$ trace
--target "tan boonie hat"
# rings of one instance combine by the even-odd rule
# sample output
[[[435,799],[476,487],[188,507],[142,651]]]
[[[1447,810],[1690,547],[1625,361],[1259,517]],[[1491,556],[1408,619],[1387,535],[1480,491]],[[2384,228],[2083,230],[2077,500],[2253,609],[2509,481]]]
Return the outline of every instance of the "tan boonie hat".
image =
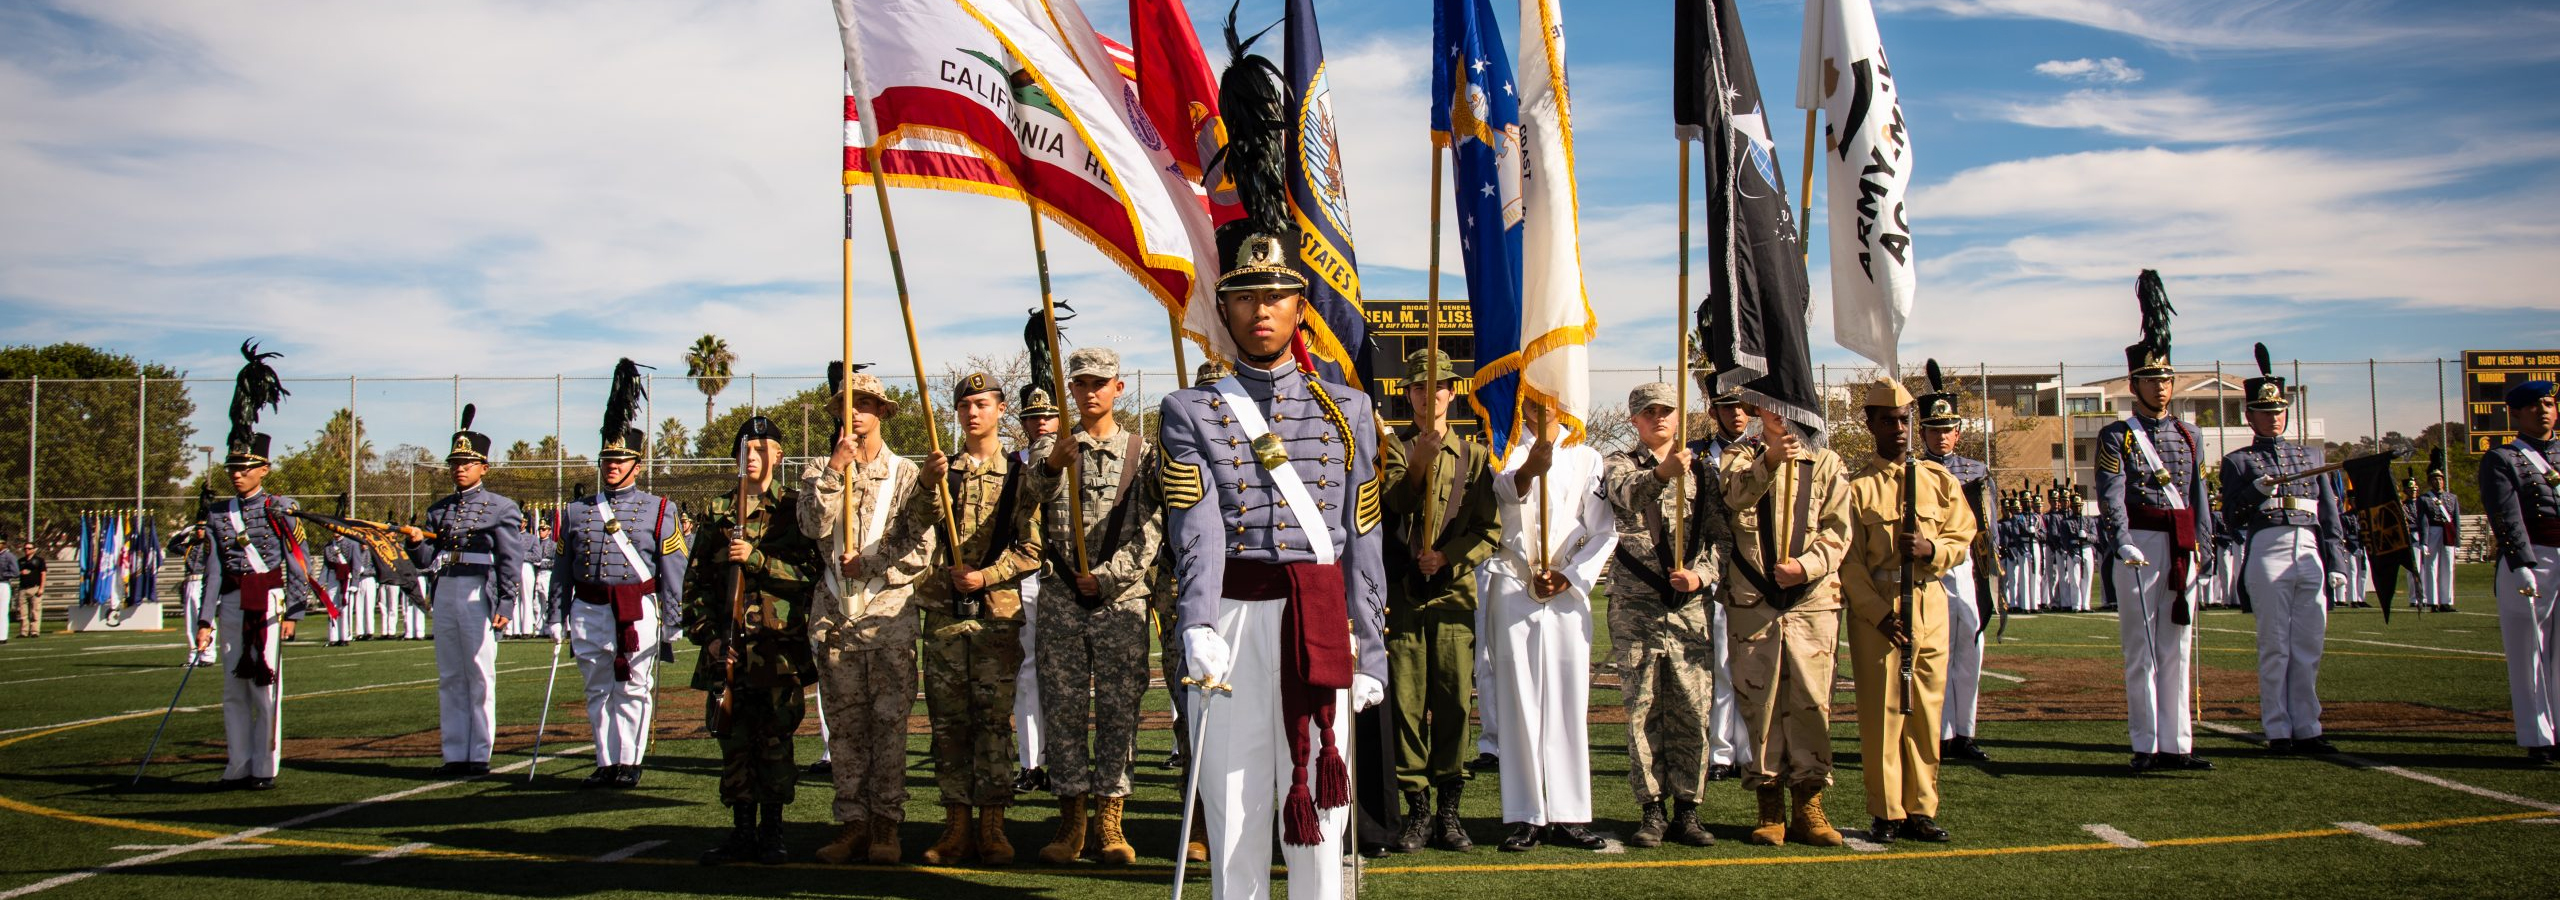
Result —
[[[1861,388],[1862,406],[1869,407],[1898,408],[1915,403],[1914,397],[1899,380],[1887,377],[1880,377]]]
[[[1677,410],[1680,404],[1675,385],[1663,382],[1653,382],[1640,385],[1633,389],[1628,396],[1628,413],[1638,413],[1652,406],[1660,406]]]
[[[883,383],[877,376],[861,373],[855,373],[845,377],[844,388],[846,392],[855,397],[869,397],[887,406],[887,411],[879,416],[884,420],[895,416],[899,409],[897,402],[890,398]]]
[[[1107,380],[1116,380],[1119,376],[1119,358],[1115,352],[1106,348],[1087,347],[1076,350],[1069,357],[1065,366],[1065,376],[1070,380],[1081,377],[1095,377]]]

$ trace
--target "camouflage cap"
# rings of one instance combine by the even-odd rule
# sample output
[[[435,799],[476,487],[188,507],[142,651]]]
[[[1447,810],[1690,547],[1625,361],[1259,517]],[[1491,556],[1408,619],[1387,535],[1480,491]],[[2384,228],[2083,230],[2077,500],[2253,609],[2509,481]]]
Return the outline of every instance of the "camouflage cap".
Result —
[[[1459,379],[1454,364],[1446,354],[1425,348],[1415,351],[1407,356],[1405,362],[1406,373],[1405,382],[1410,383],[1425,382],[1435,377],[1444,382],[1453,382]]]
[[[1675,385],[1664,382],[1653,382],[1640,385],[1633,389],[1628,396],[1627,410],[1631,413],[1637,413],[1653,406],[1659,406],[1676,409],[1681,405]]]
[[[1197,368],[1192,386],[1196,387],[1208,385],[1233,375],[1233,369],[1226,364],[1213,359],[1202,362]]]
[[[1071,381],[1080,377],[1095,377],[1107,380],[1116,380],[1119,376],[1119,358],[1115,352],[1106,348],[1087,347],[1078,349],[1069,356],[1065,366],[1065,377]]]
[[[856,372],[844,378],[844,390],[854,397],[868,397],[888,407],[880,416],[884,420],[895,416],[899,408],[898,403],[889,396],[883,383],[877,376]]]

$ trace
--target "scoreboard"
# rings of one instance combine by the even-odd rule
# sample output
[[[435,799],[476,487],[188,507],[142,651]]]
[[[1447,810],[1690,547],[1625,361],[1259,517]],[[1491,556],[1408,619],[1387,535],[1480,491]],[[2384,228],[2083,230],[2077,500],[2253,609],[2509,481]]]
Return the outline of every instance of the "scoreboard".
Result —
[[[2537,351],[2465,351],[2463,355],[2463,403],[2472,454],[2482,454],[2514,437],[2515,432],[2508,420],[2503,394],[2514,384],[2534,380],[2560,381],[2560,350]]]
[[[1429,345],[1430,320],[1428,300],[1363,298],[1362,305],[1373,349],[1371,387],[1381,420],[1391,427],[1410,426],[1413,412],[1404,395],[1407,356]],[[1476,434],[1478,421],[1466,398],[1468,386],[1465,380],[1474,370],[1471,308],[1463,298],[1443,299],[1439,305],[1439,345],[1461,378],[1454,388],[1456,394],[1449,411],[1450,429],[1463,436]]]

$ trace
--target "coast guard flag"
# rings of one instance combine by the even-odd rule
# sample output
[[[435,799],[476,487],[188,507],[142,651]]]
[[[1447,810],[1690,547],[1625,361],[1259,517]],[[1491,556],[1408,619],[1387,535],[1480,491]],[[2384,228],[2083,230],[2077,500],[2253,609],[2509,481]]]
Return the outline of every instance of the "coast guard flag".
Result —
[[[1574,169],[1571,106],[1565,69],[1565,42],[1559,0],[1522,0],[1519,9],[1522,34],[1515,68],[1516,84],[1486,85],[1486,90],[1517,90],[1519,134],[1520,298],[1516,350],[1494,357],[1479,343],[1476,381],[1483,383],[1518,374],[1518,408],[1533,404],[1547,407],[1564,427],[1566,444],[1581,440],[1589,413],[1587,346],[1597,333],[1597,321],[1586,299],[1578,244],[1578,202]]]
[[[1296,263],[1310,283],[1304,299],[1319,315],[1306,319],[1307,350],[1319,376],[1362,389],[1372,364],[1351,229],[1345,177],[1333,116],[1321,40],[1312,0],[1289,0],[1286,8],[1284,78],[1289,92],[1291,125],[1287,147],[1286,183],[1300,238]]]
[[[1431,126],[1435,143],[1450,148],[1454,161],[1454,198],[1478,360],[1514,358],[1521,346],[1522,205],[1520,195],[1522,160],[1516,83],[1488,0],[1434,0],[1434,65]],[[1507,452],[1521,392],[1517,368],[1487,374],[1481,364],[1468,396],[1497,455]]]
[[[1835,337],[1840,345],[1898,374],[1897,340],[1913,306],[1917,282],[1906,206],[1912,161],[1908,132],[1869,0],[1807,0],[1796,107],[1822,110],[1825,126],[1820,158],[1825,168]]]
[[[1081,236],[1148,288],[1167,309],[1180,313],[1192,297],[1198,270],[1187,221],[1155,169],[1145,139],[1134,133],[1120,103],[1124,80],[1116,75],[1100,85],[1072,52],[1009,0],[834,0],[846,61],[844,181],[847,186],[869,183],[965,192],[1025,200],[1057,225]],[[864,148],[880,144],[880,172],[873,172]]]
[[[1711,393],[1739,390],[1748,401],[1776,411],[1811,434],[1822,434],[1825,422],[1808,350],[1809,300],[1803,253],[1761,96],[1733,0],[1678,0],[1675,6],[1675,136],[1701,142],[1705,148],[1708,296],[1698,303],[1696,315],[1712,375]]]

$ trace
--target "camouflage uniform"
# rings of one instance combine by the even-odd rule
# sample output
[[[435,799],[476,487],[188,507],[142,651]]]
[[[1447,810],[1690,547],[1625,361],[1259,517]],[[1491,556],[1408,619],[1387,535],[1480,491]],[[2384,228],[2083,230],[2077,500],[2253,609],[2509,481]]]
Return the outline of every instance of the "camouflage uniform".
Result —
[[[893,826],[902,821],[906,798],[907,722],[917,684],[918,619],[912,607],[915,584],[925,576],[932,540],[930,491],[920,489],[918,468],[912,463],[884,450],[875,461],[857,463],[842,477],[819,461],[804,468],[797,512],[802,533],[815,541],[822,559],[832,562],[844,543],[839,534],[848,501],[858,527],[867,530],[875,519],[883,520],[873,543],[860,552],[864,584],[846,586],[839,575],[821,572],[807,626],[821,685],[819,695],[827,721],[835,798],[832,811],[838,822]]]
[[[691,687],[708,692],[706,714],[714,714],[724,684],[732,701],[725,734],[716,734],[723,760],[719,794],[725,805],[787,804],[793,801],[799,772],[794,760],[794,735],[805,714],[804,688],[819,679],[807,632],[812,585],[823,562],[817,544],[797,529],[797,493],[767,490],[745,522],[743,539],[756,549],[742,566],[745,583],[742,620],[733,623],[726,588],[730,565],[727,543],[735,520],[735,495],[721,495],[695,523],[696,546],[687,575],[683,620],[687,638],[698,646],[729,640],[737,660],[734,682],[722,660],[700,653]]]
[[[915,581],[915,603],[923,609],[925,690],[939,786],[945,805],[1000,806],[1011,804],[1014,767],[1012,709],[1021,659],[1019,579],[1037,569],[1041,543],[1023,516],[1024,503],[1004,504],[1004,487],[1015,467],[1004,453],[984,462],[964,453],[951,457],[953,520],[962,537],[955,556],[963,566],[983,569],[986,587],[972,598],[956,597],[949,579],[937,571]],[[940,527],[938,496],[927,485],[910,515],[927,528]],[[1013,532],[1009,546],[990,548],[1000,530]]]
[[[1043,754],[1053,792],[1062,797],[1128,795],[1141,702],[1148,680],[1148,602],[1162,534],[1159,504],[1139,485],[1159,483],[1157,456],[1141,435],[1125,428],[1110,438],[1097,439],[1080,430],[1074,433],[1083,496],[1081,534],[1101,595],[1078,598],[1065,472],[1050,472],[1045,462],[1057,437],[1042,438],[1031,454],[1036,461],[1025,473],[1025,496],[1038,504],[1039,537],[1046,554],[1040,570],[1045,599],[1036,641],[1037,670],[1045,732]]]
[[[1728,604],[1728,637],[1732,642],[1730,665],[1752,760],[1743,770],[1746,788],[1829,785],[1833,766],[1828,727],[1841,604],[1836,570],[1846,551],[1849,520],[1844,465],[1831,450],[1800,447],[1795,457],[1776,470],[1760,466],[1766,447],[1756,439],[1723,462],[1724,499],[1734,521],[1733,546],[1722,599]],[[1750,575],[1774,579],[1777,562],[1792,558],[1803,566],[1807,580],[1793,605],[1781,610]],[[1761,547],[1764,528],[1777,553],[1764,556]],[[1801,496],[1806,515],[1795,514]]]
[[[1629,782],[1639,805],[1668,800],[1694,805],[1705,780],[1708,761],[1708,718],[1713,695],[1715,637],[1709,599],[1718,589],[1732,536],[1703,441],[1689,448],[1700,457],[1691,467],[1684,498],[1675,484],[1657,477],[1658,456],[1647,446],[1610,454],[1605,487],[1617,515],[1618,542],[1609,573],[1611,641],[1622,653],[1620,672],[1628,729]],[[1698,594],[1669,597],[1670,523],[1674,515],[1684,516],[1686,558],[1677,566],[1695,573],[1705,582]]]

